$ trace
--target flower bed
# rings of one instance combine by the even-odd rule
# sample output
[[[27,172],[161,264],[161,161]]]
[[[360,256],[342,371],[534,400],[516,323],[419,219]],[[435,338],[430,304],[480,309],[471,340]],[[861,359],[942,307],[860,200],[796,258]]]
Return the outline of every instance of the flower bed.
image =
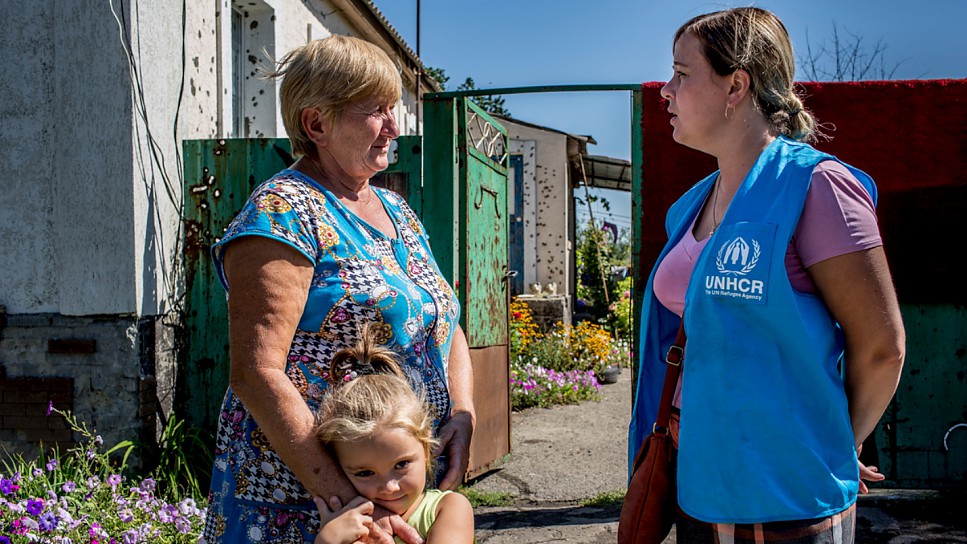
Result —
[[[510,371],[511,402],[513,410],[520,410],[532,407],[547,407],[560,404],[574,404],[582,401],[599,399],[601,386],[592,370],[574,370],[562,372],[548,369],[532,363],[522,364],[514,361]]]
[[[47,415],[53,412],[65,417],[74,431],[84,436],[84,441],[65,452],[54,451],[48,454],[42,451],[38,458],[29,461],[18,455],[7,455],[0,470],[0,544],[27,542],[103,544],[129,544],[153,542],[184,543],[197,541],[204,522],[205,510],[199,507],[194,497],[175,497],[177,490],[168,488],[168,497],[160,496],[156,478],[128,476],[131,472],[125,464],[135,445],[126,441],[105,450],[101,437],[89,431],[68,413],[59,411],[50,406]]]
[[[511,364],[510,388],[512,409],[517,410],[538,406],[545,407],[557,404],[568,404],[600,399],[601,377],[607,367],[625,367],[630,361],[627,341],[615,341],[607,330],[595,324],[584,322],[574,326],[559,323],[545,335],[538,329],[526,304],[514,299],[511,304],[510,332]]]

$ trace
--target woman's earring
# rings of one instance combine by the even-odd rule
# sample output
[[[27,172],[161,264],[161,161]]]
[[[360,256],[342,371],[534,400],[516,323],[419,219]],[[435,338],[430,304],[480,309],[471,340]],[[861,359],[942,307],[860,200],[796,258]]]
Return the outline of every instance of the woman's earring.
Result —
[[[727,120],[731,120],[734,116],[735,110],[735,106],[733,105],[727,105],[725,111],[725,119]],[[732,111],[732,116],[730,116],[729,112],[730,108]]]

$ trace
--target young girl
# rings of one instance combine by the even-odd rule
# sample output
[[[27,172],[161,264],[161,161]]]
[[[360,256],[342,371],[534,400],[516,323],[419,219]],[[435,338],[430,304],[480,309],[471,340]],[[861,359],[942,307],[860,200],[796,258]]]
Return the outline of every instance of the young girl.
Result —
[[[333,356],[327,378],[333,389],[324,399],[319,410],[316,436],[334,457],[361,496],[345,505],[335,496],[328,501],[315,497],[322,525],[314,544],[350,544],[369,533],[374,503],[400,516],[421,533],[428,543],[470,543],[474,541],[474,524],[472,507],[466,497],[458,493],[426,488],[426,482],[432,480],[431,449],[437,442],[433,436],[433,420],[427,404],[416,395],[401,370],[392,351],[377,344],[367,326],[355,348],[342,350]]]

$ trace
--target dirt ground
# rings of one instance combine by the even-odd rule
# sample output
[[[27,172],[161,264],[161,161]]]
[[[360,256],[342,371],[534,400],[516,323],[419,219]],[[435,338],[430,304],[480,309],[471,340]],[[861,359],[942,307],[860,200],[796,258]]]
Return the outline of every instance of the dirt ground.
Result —
[[[532,409],[512,415],[512,448],[510,462],[469,484],[478,491],[508,493],[515,497],[512,506],[479,507],[475,510],[477,544],[573,543],[598,544],[618,542],[616,533],[621,504],[612,503],[594,507],[581,505],[584,500],[625,489],[627,468],[626,435],[630,412],[630,372],[626,368],[616,383],[603,386],[603,401],[545,409]],[[862,544],[967,543],[967,489],[952,491],[874,489],[870,495],[861,496],[858,502],[856,542]],[[664,544],[676,544],[674,530]]]

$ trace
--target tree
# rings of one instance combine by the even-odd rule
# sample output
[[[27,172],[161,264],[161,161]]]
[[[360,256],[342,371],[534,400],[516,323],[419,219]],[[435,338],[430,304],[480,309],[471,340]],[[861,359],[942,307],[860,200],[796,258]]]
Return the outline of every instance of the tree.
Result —
[[[489,113],[510,117],[510,113],[505,107],[505,99],[499,95],[486,95],[471,97],[476,104]],[[476,89],[472,78],[468,77],[457,89],[458,91],[471,90]]]
[[[882,38],[878,39],[870,47],[863,37],[853,33],[844,27],[843,32],[845,36],[841,35],[839,28],[834,21],[832,38],[826,42],[822,42],[816,47],[810,42],[807,29],[806,52],[798,61],[806,79],[813,81],[856,81],[866,79],[892,79],[896,71],[903,61],[889,62],[885,54],[887,47]]]
[[[628,289],[630,280],[622,283],[624,275],[630,270],[632,247],[630,229],[621,228],[616,241],[609,234],[589,219],[586,225],[578,228],[576,248],[577,296],[588,304],[587,310],[593,321],[603,324],[617,337],[623,337],[631,333],[625,322],[617,323],[616,304],[624,304],[625,314],[630,310],[630,298],[624,296],[624,291]],[[605,203],[608,199],[601,198]]]
[[[444,70],[440,68],[426,67],[425,75],[427,75],[431,77],[440,85],[441,89],[446,89],[446,84],[449,80],[449,77],[446,75]]]
[[[471,98],[476,104],[489,113],[510,117],[510,113],[505,106],[505,99],[499,95],[486,95],[484,96],[476,96]],[[437,81],[444,90],[446,90],[446,84],[450,78],[446,74],[444,69],[440,68],[426,67],[425,73]],[[456,91],[461,91],[476,90],[474,81],[471,77],[467,77],[465,81],[457,87]]]

